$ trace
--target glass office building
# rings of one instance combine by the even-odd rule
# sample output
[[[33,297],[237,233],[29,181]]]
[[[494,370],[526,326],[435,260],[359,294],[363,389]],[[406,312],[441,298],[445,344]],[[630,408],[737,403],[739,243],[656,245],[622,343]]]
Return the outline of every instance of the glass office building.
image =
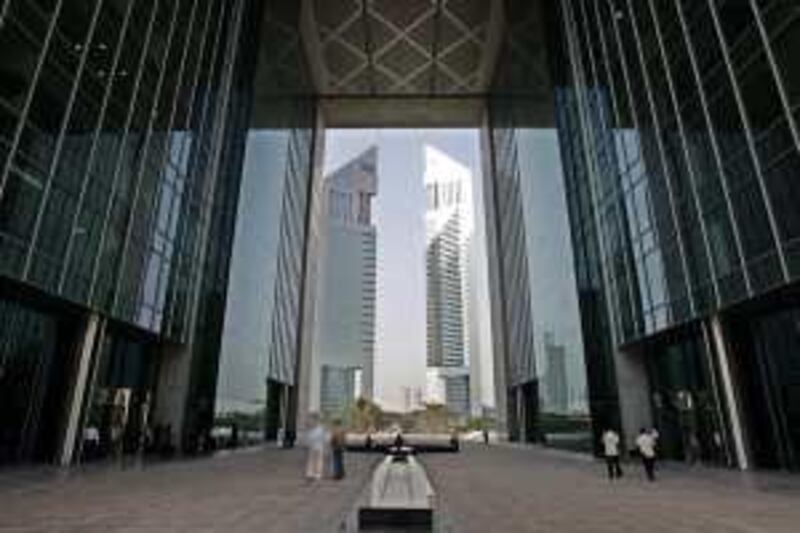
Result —
[[[798,11],[792,2],[733,0],[562,0],[558,2],[509,2],[504,42],[499,48],[488,98],[488,151],[493,173],[496,249],[501,320],[507,348],[496,366],[505,370],[509,432],[525,438],[541,439],[549,408],[539,344],[529,344],[537,332],[536,290],[529,299],[524,286],[533,287],[543,271],[524,267],[539,257],[519,220],[537,210],[524,192],[537,173],[524,161],[536,150],[530,131],[557,130],[579,307],[588,402],[596,450],[603,427],[622,429],[629,446],[639,426],[657,426],[666,456],[743,467],[798,468],[797,358],[788,354],[799,348],[797,270],[800,155],[798,148],[797,70],[788,52],[798,44]]]
[[[652,422],[663,430],[665,450],[673,457],[692,456],[721,463],[796,468],[800,451],[798,406],[798,349],[797,294],[800,203],[797,68],[789,57],[800,36],[800,14],[793,2],[732,0],[674,1],[612,1],[579,0],[561,2],[562,45],[570,61],[557,75],[556,98],[574,239],[581,252],[576,255],[576,269],[596,281],[598,306],[584,305],[584,320],[602,322],[611,340],[622,422],[645,418],[636,409],[648,403]],[[636,374],[646,375],[647,392],[627,399]]]
[[[497,261],[498,281],[492,292],[498,303],[502,327],[494,333],[505,338],[508,344],[495,368],[503,368],[508,432],[512,439],[586,449],[591,447],[591,419],[602,420],[601,413],[615,413],[614,386],[603,383],[605,355],[594,342],[584,342],[585,329],[579,311],[592,304],[591,289],[584,278],[573,275],[572,256],[580,251],[580,242],[571,242],[564,183],[567,161],[563,161],[555,109],[556,92],[551,67],[563,61],[558,44],[559,32],[550,31],[559,24],[554,10],[537,2],[514,2],[508,5],[507,26],[496,60],[487,101],[485,156],[492,180],[483,187],[493,196],[487,205],[488,225],[494,225],[496,251],[488,261]],[[587,385],[587,363],[594,380]]]
[[[741,467],[800,468],[800,72],[791,54],[800,47],[800,12],[793,0],[341,0],[0,0],[0,462],[73,461],[148,447],[165,452],[206,448],[215,423],[234,419],[256,434],[291,431],[307,409],[308,365],[319,233],[312,215],[318,204],[323,127],[481,126],[498,421],[514,439],[546,440],[556,415],[570,414],[573,430],[591,424],[595,437],[609,425],[621,429],[628,443],[640,426],[657,425],[667,455]],[[543,225],[564,223],[571,237],[561,253],[539,245]],[[573,271],[574,278],[552,278],[565,303],[546,305],[541,291],[554,265]],[[559,196],[559,216],[547,216],[538,194]],[[249,323],[248,308],[264,311]]]
[[[264,2],[211,0],[40,1],[14,0],[0,4],[0,304],[3,325],[0,331],[0,464],[39,460],[64,462],[134,449],[146,438],[148,447],[192,450],[213,419],[219,347],[228,285],[228,272],[248,131],[270,126],[292,139],[282,147],[292,153],[272,173],[288,183],[281,229],[278,291],[295,292],[301,272],[305,207],[314,107],[298,103],[298,56],[287,53],[287,40],[265,26],[279,27],[289,36],[299,14]],[[280,339],[271,350],[279,378],[290,382],[291,365],[283,351],[294,341],[290,319],[274,320],[273,328]],[[260,105],[254,105],[253,79],[257,69],[271,81],[260,89]],[[289,298],[282,305],[297,306],[298,297]],[[262,31],[275,39],[257,39]]]
[[[148,415],[154,383],[137,375],[154,359],[132,354],[114,378],[102,371],[99,354],[116,351],[107,347],[135,343],[141,355],[158,337],[183,344],[192,334],[196,306],[205,314],[216,287],[206,273],[221,259],[205,245],[212,237],[224,244],[225,208],[239,187],[221,178],[235,135],[230,135],[236,114],[235,99],[229,98],[236,74],[226,55],[236,48],[243,4],[226,2],[98,1],[4,1],[0,13],[0,147],[0,272],[3,278],[2,462],[53,457],[56,449],[72,451],[84,419],[92,418],[92,441],[104,447],[109,425],[131,428]]]

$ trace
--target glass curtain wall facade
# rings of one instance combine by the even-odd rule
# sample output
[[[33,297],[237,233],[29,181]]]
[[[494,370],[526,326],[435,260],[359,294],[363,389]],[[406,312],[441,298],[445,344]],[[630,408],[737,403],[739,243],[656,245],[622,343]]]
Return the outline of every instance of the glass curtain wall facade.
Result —
[[[780,368],[788,346],[797,347],[797,336],[785,335],[783,347],[772,349],[754,308],[785,307],[773,320],[782,321],[797,307],[800,146],[798,132],[798,72],[788,55],[800,35],[799,14],[793,2],[745,0],[655,1],[562,0],[558,5],[563,33],[561,44],[569,61],[557,80],[557,107],[562,138],[578,280],[593,278],[601,302],[594,312],[582,301],[582,314],[603,317],[598,331],[606,331],[607,360],[619,378],[622,365],[646,363],[652,412],[656,421],[671,410],[684,419],[662,424],[679,428],[668,431],[665,446],[675,456],[717,456],[720,450],[732,448],[737,439],[729,417],[738,402],[744,405],[745,448],[751,448],[756,464],[797,467],[796,418],[787,403],[797,378],[776,381],[744,371],[749,353],[731,332],[734,322],[752,333],[749,346],[758,345],[758,365]],[[777,396],[764,423],[745,396],[758,389],[758,395]],[[721,394],[718,381],[732,370],[734,396]],[[759,448],[753,426],[763,423],[772,443]],[[724,342],[709,342],[711,322],[722,323]]]
[[[506,395],[506,415],[509,438],[513,440],[534,440],[536,431],[535,420],[530,414],[538,412],[538,385],[535,363],[533,329],[527,247],[523,225],[518,223],[524,217],[520,184],[520,177],[509,106],[502,106],[502,101],[495,96],[490,103],[490,136],[494,183],[494,206],[489,212],[495,214],[501,298],[502,332],[506,346],[504,355],[499,362],[504,368],[494,370],[504,373],[506,384],[505,389],[495,393]]]
[[[80,419],[75,448],[91,455],[109,423],[120,426],[123,410],[132,425],[114,429],[135,433],[130,442],[140,442],[144,424],[163,431],[166,448],[195,449],[212,425],[220,338],[228,284],[228,271],[247,131],[253,113],[255,58],[262,11],[285,16],[286,10],[274,2],[167,0],[8,0],[0,6],[0,309],[18,328],[3,328],[0,382],[2,461],[55,460],[69,429],[63,406],[77,401]],[[308,119],[302,119],[297,137],[289,145],[297,185],[287,203],[298,202],[301,215],[286,223],[282,276],[295,284],[302,261],[293,242],[302,241],[304,167],[309,157]],[[179,394],[163,393],[159,375],[174,370],[176,360],[186,377]],[[86,351],[86,316],[99,317],[101,326]],[[313,114],[313,106],[295,104],[295,116]],[[89,354],[86,374],[75,371]],[[102,410],[114,405],[111,423]]]
[[[183,260],[178,269],[197,269],[193,284],[181,285],[181,270],[176,271],[176,277],[170,280],[175,295],[167,301],[171,303],[188,299],[187,309],[192,325],[180,339],[186,353],[182,355],[189,360],[189,368],[180,441],[176,443],[182,451],[192,453],[202,449],[208,442],[208,435],[213,423],[219,359],[228,289],[231,256],[242,177],[247,128],[254,103],[253,82],[256,60],[254,47],[260,3],[256,0],[243,0],[237,17],[231,21],[229,45],[216,51],[216,56],[225,85],[217,91],[210,89],[209,100],[203,104],[218,108],[220,124],[216,138],[210,140],[212,149],[207,153],[205,190],[196,190],[199,195],[182,202],[177,225],[177,230],[188,237]]]
[[[253,70],[247,86],[252,98],[242,136],[242,195],[235,224],[235,238],[230,267],[230,296],[219,320],[225,322],[218,373],[213,374],[218,387],[209,405],[214,405],[216,433],[227,437],[211,439],[211,445],[224,445],[234,427],[239,441],[276,437],[280,428],[287,434],[294,431],[302,324],[306,254],[308,234],[313,155],[316,136],[316,105],[300,37],[300,6],[297,2],[268,0],[253,12],[247,40],[249,49],[253,50]],[[204,426],[205,432],[212,429],[209,424]]]
[[[539,2],[509,2],[507,6],[508,27],[499,53],[488,103],[491,163],[494,180],[494,205],[496,236],[499,271],[505,358],[495,363],[505,367],[505,387],[509,436],[513,439],[542,442],[553,445],[585,449],[591,446],[591,420],[588,410],[583,338],[578,305],[579,294],[572,271],[568,218],[565,213],[562,166],[554,111],[555,94],[550,62],[557,64],[549,30],[558,20]]]
[[[1,133],[0,222],[2,274],[153,332],[180,338],[186,334],[187,285],[196,272],[198,262],[190,260],[199,246],[187,219],[210,200],[208,165],[224,99],[219,97],[226,83],[223,56],[240,4],[205,3],[138,0],[126,2],[20,1],[4,2],[1,25],[3,82],[0,102],[3,116]]]
[[[618,323],[615,328],[620,341],[629,341],[699,317],[732,303],[754,297],[796,279],[798,270],[791,259],[798,205],[781,205],[798,196],[792,172],[798,170],[795,116],[789,113],[788,88],[781,83],[763,38],[761,8],[746,2],[685,2],[637,3],[563,2],[566,29],[571,41],[572,85],[577,98],[564,98],[562,113],[580,115],[579,129],[590,145],[582,151],[593,164],[593,180],[599,180],[594,208],[599,211],[604,196],[616,193],[616,217],[599,216],[610,253],[618,240],[630,258],[615,271],[607,258]],[[776,165],[791,171],[779,173]]]

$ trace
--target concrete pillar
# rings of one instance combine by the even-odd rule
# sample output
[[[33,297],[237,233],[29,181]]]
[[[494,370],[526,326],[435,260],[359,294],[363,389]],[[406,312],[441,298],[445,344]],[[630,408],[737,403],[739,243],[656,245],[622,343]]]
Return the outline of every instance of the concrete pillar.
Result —
[[[747,470],[751,468],[744,432],[744,425],[741,413],[741,404],[736,390],[734,386],[734,374],[730,359],[730,355],[725,335],[725,329],[720,317],[717,313],[710,318],[711,334],[711,340],[713,344],[719,370],[721,392],[723,407],[726,411],[729,422],[736,464],[740,470]]]
[[[82,429],[82,417],[86,403],[91,392],[91,380],[93,364],[100,345],[105,326],[105,320],[96,313],[91,313],[86,318],[78,342],[76,350],[77,365],[74,382],[67,400],[66,423],[63,441],[58,461],[61,466],[70,466],[73,461],[77,446],[77,441]]]
[[[491,129],[488,110],[484,110],[480,135],[485,225],[490,311],[490,317],[494,371],[493,371],[497,431],[505,435],[509,435],[508,404],[508,386],[509,356],[506,352],[503,305],[501,280],[502,268],[500,263],[499,232],[495,198],[495,180],[494,157],[491,139]]]
[[[620,411],[621,429],[625,439],[625,444],[628,449],[632,449],[635,445],[635,439],[641,427],[651,427],[653,423],[649,386],[647,377],[645,359],[648,355],[647,353],[622,351],[618,349],[614,353],[615,373],[616,377]]]
[[[152,415],[153,425],[170,426],[172,431],[172,443],[177,449],[181,449],[191,373],[191,345],[164,344],[160,355],[159,374],[156,387],[155,410]]]
[[[298,432],[303,432],[308,424],[309,413],[319,409],[319,361],[315,360],[315,327],[319,307],[317,300],[319,296],[318,285],[318,278],[324,275],[320,268],[324,268],[319,259],[324,256],[325,245],[320,226],[323,215],[324,190],[323,185],[325,141],[325,123],[323,115],[318,108],[316,118],[312,173],[309,198],[310,204],[307,218],[305,259],[301,311],[297,357],[297,368],[295,387],[296,400],[294,403],[296,407],[294,426]],[[288,422],[283,424],[284,429],[288,426]],[[288,408],[291,402],[285,402]]]

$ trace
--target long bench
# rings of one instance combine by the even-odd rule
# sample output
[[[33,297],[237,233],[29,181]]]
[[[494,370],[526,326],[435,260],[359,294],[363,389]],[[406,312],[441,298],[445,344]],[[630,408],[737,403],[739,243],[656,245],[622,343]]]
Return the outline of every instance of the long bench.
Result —
[[[433,434],[409,433],[402,436],[404,444],[413,448],[416,453],[459,452],[459,442],[450,434]],[[347,451],[360,452],[373,452],[386,453],[395,445],[396,433],[377,433],[369,435],[365,434],[348,433],[346,440]]]

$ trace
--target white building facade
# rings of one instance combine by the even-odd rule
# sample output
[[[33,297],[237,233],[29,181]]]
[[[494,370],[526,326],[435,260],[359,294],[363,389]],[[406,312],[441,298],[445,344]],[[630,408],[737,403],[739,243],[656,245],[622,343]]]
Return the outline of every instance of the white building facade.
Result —
[[[477,376],[470,376],[471,345],[470,338],[470,263],[473,259],[474,220],[472,198],[472,173],[468,168],[433,146],[426,146],[424,177],[427,199],[426,216],[427,362],[427,402],[445,404],[452,413],[459,416],[472,415],[470,381]]]

